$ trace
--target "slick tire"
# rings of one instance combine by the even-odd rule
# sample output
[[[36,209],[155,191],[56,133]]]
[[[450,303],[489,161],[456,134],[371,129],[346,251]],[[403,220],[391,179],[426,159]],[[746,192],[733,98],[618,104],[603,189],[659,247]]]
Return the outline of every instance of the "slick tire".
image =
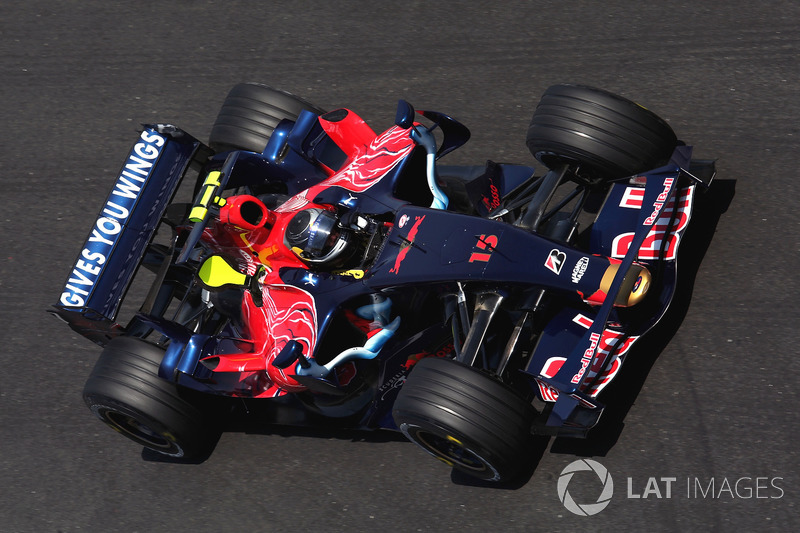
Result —
[[[83,398],[89,408],[99,419],[118,432],[145,447],[168,456],[190,460],[196,460],[206,458],[220,436],[220,431],[210,416],[186,399],[187,392],[158,376],[158,369],[164,354],[163,350],[138,338],[122,336],[114,339],[105,347],[84,387]]]
[[[475,478],[495,482],[505,482],[513,480],[524,472],[530,445],[530,430],[534,412],[529,402],[503,383],[476,369],[448,359],[426,358],[416,364],[399,393],[393,408],[393,416],[396,424],[407,438],[444,463]]]
[[[677,138],[669,125],[654,113],[631,101],[607,91],[585,86],[564,84],[552,86],[546,90],[533,115],[527,134],[527,146],[535,158],[550,168],[559,163],[578,164],[600,178],[609,179],[622,178],[656,168],[667,163],[677,143]]]
[[[295,120],[304,109],[323,115],[323,110],[304,100],[289,93],[264,85],[252,83],[242,83],[233,87],[227,96],[212,128],[209,141],[209,146],[217,152],[233,150],[245,150],[259,153],[263,151],[276,126],[284,119]]]

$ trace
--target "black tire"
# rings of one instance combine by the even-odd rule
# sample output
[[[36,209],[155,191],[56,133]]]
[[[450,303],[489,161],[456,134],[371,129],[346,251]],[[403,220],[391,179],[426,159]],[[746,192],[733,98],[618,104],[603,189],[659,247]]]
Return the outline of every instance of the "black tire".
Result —
[[[536,159],[549,167],[561,162],[577,163],[593,172],[596,177],[607,179],[617,179],[650,170],[667,163],[677,143],[677,138],[669,125],[654,113],[631,101],[609,92],[591,87],[564,84],[552,86],[546,90],[533,115],[527,134],[527,146]]]
[[[319,114],[324,114],[323,110],[308,102],[287,92],[281,91],[265,85],[250,83],[242,83],[233,87],[224,101],[210,134],[209,146],[217,152],[233,150],[243,150],[255,152],[262,152],[274,130],[282,119],[296,120],[303,109]]]
[[[513,480],[524,472],[530,445],[530,430],[534,412],[529,402],[503,383],[476,369],[449,359],[427,358],[417,363],[401,389],[393,408],[394,421],[406,437],[432,455],[452,467],[473,477],[494,482],[505,482]]]
[[[184,398],[180,389],[175,385],[158,377],[158,368],[165,353],[162,349],[138,338],[122,336],[111,340],[103,351],[84,387],[83,396],[88,407],[102,421],[120,433],[147,448],[168,456],[189,459],[204,459],[219,438],[220,432],[213,420]]]

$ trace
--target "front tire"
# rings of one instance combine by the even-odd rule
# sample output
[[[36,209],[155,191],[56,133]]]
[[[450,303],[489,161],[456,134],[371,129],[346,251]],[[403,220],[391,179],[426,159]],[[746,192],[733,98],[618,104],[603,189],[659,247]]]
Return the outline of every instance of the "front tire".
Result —
[[[563,84],[551,86],[546,90],[534,112],[527,134],[527,146],[536,159],[551,168],[559,163],[578,164],[586,168],[596,176],[606,179],[618,179],[653,169],[667,163],[677,143],[677,138],[669,125],[655,114],[634,102],[604,90],[578,85]]]
[[[83,398],[90,410],[102,421],[116,431],[147,448],[168,456],[193,460],[206,457],[221,434],[211,419],[201,410],[185,398],[186,392],[158,376],[158,368],[164,355],[164,350],[138,338],[123,336],[111,340],[102,353],[84,387]]]
[[[217,152],[233,150],[242,150],[260,153],[264,150],[276,126],[284,119],[295,121],[303,110],[308,110],[320,115],[325,113],[322,109],[292,94],[264,85],[252,83],[242,83],[233,87],[226,97],[212,128],[208,145]]]
[[[394,405],[393,414],[395,422],[407,438],[444,463],[475,478],[496,482],[507,482],[523,474],[530,444],[530,430],[534,412],[529,402],[503,383],[476,369],[448,359],[426,358],[416,364],[402,388]]]

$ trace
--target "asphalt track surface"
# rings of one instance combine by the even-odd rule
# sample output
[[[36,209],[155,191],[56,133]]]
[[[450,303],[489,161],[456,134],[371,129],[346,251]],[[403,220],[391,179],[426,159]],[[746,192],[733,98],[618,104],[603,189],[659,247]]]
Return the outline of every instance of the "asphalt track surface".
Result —
[[[0,4],[0,185],[0,302],[2,373],[0,380],[0,532],[148,531],[455,531],[608,530],[647,531],[800,530],[797,310],[800,235],[797,164],[800,151],[800,4],[791,1],[661,2],[272,2],[210,1],[142,2],[6,0]],[[186,465],[162,461],[98,423],[82,403],[80,393],[99,349],[44,312],[59,296],[62,283],[142,122],[172,122],[205,139],[228,88],[240,81],[258,81],[289,90],[327,108],[352,107],[378,131],[392,124],[397,98],[451,114],[473,129],[470,143],[447,158],[450,163],[479,164],[486,160],[534,163],[523,142],[527,124],[540,95],[551,83],[574,82],[598,86],[637,100],[668,120],[680,137],[696,147],[696,157],[718,159],[718,180],[698,207],[696,222],[683,244],[682,289],[662,328],[641,341],[606,398],[610,410],[588,442],[545,441],[533,452],[536,467],[514,486],[485,487],[456,475],[396,435],[272,428],[256,422],[231,426],[207,462]],[[556,483],[563,468],[583,456],[599,461],[611,475],[615,486],[609,506],[593,517],[574,516],[559,500]],[[600,493],[600,480],[582,471],[568,485],[575,502],[592,504]]]

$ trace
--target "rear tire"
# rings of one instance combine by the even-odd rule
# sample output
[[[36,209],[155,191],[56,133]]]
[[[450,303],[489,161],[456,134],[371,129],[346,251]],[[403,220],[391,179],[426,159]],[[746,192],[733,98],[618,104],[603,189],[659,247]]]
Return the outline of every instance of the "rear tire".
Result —
[[[476,369],[448,359],[426,358],[416,364],[399,393],[393,409],[394,421],[407,438],[444,463],[475,478],[496,482],[504,482],[512,480],[524,473],[530,446],[530,430],[534,412],[529,402],[503,383]]]
[[[165,352],[161,349],[138,338],[123,336],[111,340],[102,353],[85,385],[83,396],[88,407],[101,421],[138,444],[167,456],[189,459],[201,459],[206,457],[220,436],[220,432],[209,416],[185,398],[186,392],[158,376],[158,369]]]
[[[295,120],[304,109],[319,114],[325,114],[322,109],[292,94],[264,85],[252,83],[242,83],[233,87],[225,99],[211,131],[209,145],[217,152],[233,150],[245,150],[259,153],[263,151],[276,126],[284,119]]]
[[[552,86],[546,90],[533,115],[527,134],[527,146],[536,159],[551,168],[559,163],[578,164],[586,168],[597,177],[608,179],[622,178],[656,168],[668,162],[677,143],[677,138],[668,124],[654,113],[631,101],[607,91],[584,86],[564,84]]]

